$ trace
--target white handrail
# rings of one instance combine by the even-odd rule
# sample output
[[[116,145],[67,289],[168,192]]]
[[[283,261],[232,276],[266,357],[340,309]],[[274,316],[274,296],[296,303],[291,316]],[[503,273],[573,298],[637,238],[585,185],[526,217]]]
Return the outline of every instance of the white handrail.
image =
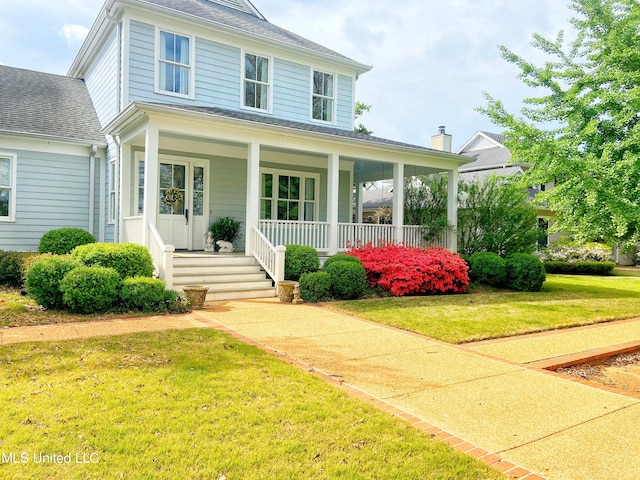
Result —
[[[329,249],[328,236],[329,222],[294,221],[272,220],[260,220],[259,229],[272,245],[284,245],[293,244],[310,246],[320,251],[325,251]]]
[[[340,249],[346,249],[348,245],[354,246],[365,245],[371,242],[373,245],[389,243],[394,243],[395,239],[395,227],[392,225],[345,223],[338,223],[338,244]]]
[[[284,280],[284,268],[286,247],[281,245],[276,247],[269,240],[255,225],[252,229],[253,239],[253,250],[252,254],[277,285],[279,281]]]
[[[167,289],[173,289],[173,255],[175,251],[175,247],[172,245],[165,245],[155,225],[149,223],[149,229],[151,233],[149,237],[149,250],[153,260],[155,268],[159,277],[165,281]]]

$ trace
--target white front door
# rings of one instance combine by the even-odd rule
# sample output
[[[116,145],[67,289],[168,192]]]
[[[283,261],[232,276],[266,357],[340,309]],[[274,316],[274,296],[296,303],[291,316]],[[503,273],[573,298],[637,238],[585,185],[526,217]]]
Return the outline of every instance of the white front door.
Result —
[[[159,170],[159,197],[158,230],[165,243],[173,245],[178,249],[200,250],[204,248],[207,212],[206,197],[206,163],[185,159],[178,159],[161,156]],[[167,195],[172,193],[176,195]]]

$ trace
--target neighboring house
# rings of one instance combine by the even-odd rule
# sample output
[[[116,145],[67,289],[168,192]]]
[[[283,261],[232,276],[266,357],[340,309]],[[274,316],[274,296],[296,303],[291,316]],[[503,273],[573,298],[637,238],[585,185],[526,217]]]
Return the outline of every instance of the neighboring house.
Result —
[[[492,175],[505,176],[522,175],[530,166],[525,163],[511,163],[511,153],[508,148],[504,146],[504,135],[486,132],[478,131],[456,153],[476,159],[472,162],[460,166],[460,178],[465,181],[482,180]],[[541,228],[547,231],[554,215],[552,211],[541,207],[537,207],[538,223]],[[541,185],[528,189],[531,199],[539,192],[553,187],[553,183]],[[539,243],[543,245],[560,240],[561,234],[550,234]]]
[[[311,245],[323,254],[332,254],[357,241],[382,240],[419,242],[419,231],[402,225],[404,177],[441,171],[449,174],[449,198],[457,199],[458,166],[467,160],[458,155],[353,132],[356,79],[371,68],[269,23],[248,0],[106,0],[66,78],[2,67],[3,94],[0,118],[0,249],[34,250],[45,230],[70,225],[86,228],[104,242],[135,242],[149,247],[161,276],[172,286],[172,250],[203,251],[208,226],[219,217],[229,215],[243,222],[243,237],[237,249],[256,259],[275,280],[281,279],[281,258],[274,246],[292,243]],[[365,225],[351,220],[363,218],[361,194],[352,203],[353,187],[387,178],[393,171],[394,225]],[[170,187],[179,190],[178,203],[167,202],[164,194]],[[450,201],[450,222],[455,226],[457,204]],[[456,238],[452,232],[444,246],[456,250]]]

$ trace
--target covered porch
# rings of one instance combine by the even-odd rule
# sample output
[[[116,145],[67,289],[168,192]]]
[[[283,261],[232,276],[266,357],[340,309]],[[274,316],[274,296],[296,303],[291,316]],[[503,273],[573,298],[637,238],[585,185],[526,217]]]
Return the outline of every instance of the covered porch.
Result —
[[[211,108],[132,103],[106,129],[117,145],[117,154],[112,163],[119,181],[114,187],[115,238],[121,242],[133,242],[149,247],[161,277],[171,284],[173,255],[176,250],[203,251],[209,225],[217,218],[230,216],[243,222],[241,238],[235,249],[256,259],[274,281],[283,279],[284,245],[299,244],[314,247],[321,255],[331,255],[354,245],[382,242],[393,242],[425,248],[421,226],[404,225],[404,184],[407,177],[445,171],[449,177],[448,196],[448,213],[450,228],[434,244],[456,251],[456,238],[458,166],[466,160],[457,155],[332,128],[283,121],[253,114]],[[393,181],[392,225],[363,224],[362,211],[363,184],[388,179]],[[178,201],[168,205],[164,198],[168,189],[179,190]]]

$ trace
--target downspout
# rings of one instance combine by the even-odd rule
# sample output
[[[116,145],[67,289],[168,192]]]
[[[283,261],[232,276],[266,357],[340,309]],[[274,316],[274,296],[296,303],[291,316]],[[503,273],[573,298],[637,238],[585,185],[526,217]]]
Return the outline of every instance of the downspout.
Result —
[[[121,184],[122,180],[120,173],[122,160],[121,155],[122,150],[121,147],[121,140],[119,135],[114,137],[116,148],[115,177],[115,182],[114,184],[116,189],[115,193],[116,203],[115,210],[116,208],[114,227],[114,243],[119,243],[123,241],[120,237],[120,233],[122,230],[123,215],[121,213],[122,209],[122,205],[120,193],[122,188]]]
[[[97,152],[97,145],[92,145],[90,150],[89,179],[89,195],[90,201],[88,202],[89,208],[88,232],[94,235],[94,214],[96,201],[95,196],[95,160]]]

